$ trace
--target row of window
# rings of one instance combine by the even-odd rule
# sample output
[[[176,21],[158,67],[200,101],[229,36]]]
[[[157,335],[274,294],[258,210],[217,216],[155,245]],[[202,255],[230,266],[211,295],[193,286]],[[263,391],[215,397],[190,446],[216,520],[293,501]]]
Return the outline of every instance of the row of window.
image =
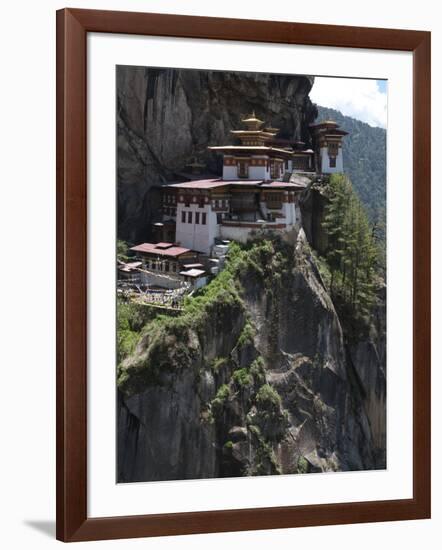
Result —
[[[184,203],[186,207],[190,207],[191,202],[192,204],[197,203],[199,208],[203,208],[205,204],[206,204],[210,201],[209,200],[207,196],[201,196],[183,195],[185,196],[180,195],[179,200],[180,202],[184,202]]]
[[[215,199],[213,202],[213,206],[216,208],[228,208],[229,204],[228,199]]]
[[[195,224],[199,224],[206,225],[207,221],[207,213],[203,212],[202,213],[198,212],[186,211],[183,210],[181,213],[181,223],[187,223],[192,224],[194,219],[195,220]],[[193,214],[195,214],[195,217],[193,217]]]
[[[169,216],[175,217],[176,215],[176,208],[171,208],[163,207],[163,211],[164,215]]]
[[[153,271],[171,272],[176,273],[177,271],[177,264],[175,263],[170,263],[169,261],[151,260],[146,260],[145,265],[146,265],[146,269],[155,270]]]
[[[176,202],[176,196],[174,195],[165,194],[164,197],[164,201],[167,203],[175,204]]]
[[[272,163],[267,163],[267,169],[271,168],[270,169],[270,174],[272,178],[277,178],[281,175],[283,171],[284,163],[270,162]],[[237,176],[240,178],[249,178],[249,163],[242,161],[238,161],[237,166]],[[288,163],[286,160],[285,166],[288,167]]]

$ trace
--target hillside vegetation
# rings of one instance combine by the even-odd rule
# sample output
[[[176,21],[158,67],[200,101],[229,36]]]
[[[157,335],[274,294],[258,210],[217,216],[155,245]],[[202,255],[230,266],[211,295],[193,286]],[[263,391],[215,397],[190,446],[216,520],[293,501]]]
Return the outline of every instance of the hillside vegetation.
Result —
[[[373,127],[363,122],[347,116],[334,109],[318,106],[318,113],[317,122],[328,119],[334,120],[350,134],[344,138],[343,143],[344,168],[361,200],[366,208],[371,220],[382,226],[385,222],[386,196],[386,130],[378,127]]]
[[[118,319],[121,336],[118,375],[118,478],[120,482],[223,477],[373,469],[385,467],[385,375],[383,367],[383,333],[370,323],[372,309],[378,307],[373,277],[376,264],[369,225],[348,181],[340,175],[330,183],[320,182],[328,204],[324,213],[324,230],[342,253],[318,255],[312,250],[302,229],[285,240],[278,234],[260,234],[246,244],[231,243],[225,269],[193,297],[187,299],[180,316],[143,319],[140,311],[127,306]],[[367,330],[346,332],[345,327],[366,324]],[[342,220],[337,214],[338,202],[348,213]],[[343,238],[347,239],[349,248],[340,245]],[[354,363],[362,352],[365,359]]]

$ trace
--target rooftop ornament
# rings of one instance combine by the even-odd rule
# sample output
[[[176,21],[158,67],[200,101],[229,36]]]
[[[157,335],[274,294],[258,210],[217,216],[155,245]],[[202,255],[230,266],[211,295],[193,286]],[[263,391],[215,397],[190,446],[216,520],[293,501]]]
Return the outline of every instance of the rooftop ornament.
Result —
[[[264,122],[256,117],[255,112],[253,110],[252,114],[246,116],[246,118],[242,119],[242,122],[246,125],[249,130],[257,130],[261,127]]]

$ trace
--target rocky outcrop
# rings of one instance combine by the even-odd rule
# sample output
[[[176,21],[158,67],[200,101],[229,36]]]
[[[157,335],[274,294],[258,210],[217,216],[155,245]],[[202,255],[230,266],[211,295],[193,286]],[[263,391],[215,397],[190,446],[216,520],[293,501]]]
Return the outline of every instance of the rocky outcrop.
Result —
[[[221,174],[220,157],[207,151],[207,146],[231,142],[230,130],[239,128],[241,117],[253,110],[268,124],[281,129],[280,136],[310,142],[308,124],[314,120],[317,113],[308,96],[313,83],[313,77],[282,75],[118,66],[117,70],[118,186],[118,233],[120,238],[134,242],[149,236],[150,224],[159,209],[159,196],[154,190],[155,185],[179,179],[186,165],[195,155],[206,167],[206,171],[213,175]]]
[[[246,250],[235,247],[227,267],[217,278],[217,285],[195,309],[174,320],[156,322],[143,332],[135,352],[121,364],[119,371],[118,443],[118,476],[120,482],[166,479],[180,479],[372,469],[385,467],[385,381],[384,363],[385,343],[373,328],[370,340],[347,345],[338,315],[322,281],[303,230],[285,241],[276,236],[269,240],[260,239]]]
[[[316,178],[301,195],[300,205],[302,225],[308,240],[311,245],[318,253],[323,254],[327,251],[328,245],[328,241],[327,232],[324,228],[323,224],[325,215],[326,207],[328,203],[327,194],[327,186],[328,176],[322,176]]]

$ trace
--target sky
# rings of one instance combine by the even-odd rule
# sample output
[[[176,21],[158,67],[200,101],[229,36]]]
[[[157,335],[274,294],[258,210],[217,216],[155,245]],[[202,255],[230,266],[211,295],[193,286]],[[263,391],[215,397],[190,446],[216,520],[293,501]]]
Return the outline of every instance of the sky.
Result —
[[[320,77],[315,77],[315,82],[310,93],[310,97],[314,103],[326,107],[333,108],[347,115],[367,123],[371,126],[377,126],[386,128],[387,120],[387,81],[383,80],[348,78]]]

